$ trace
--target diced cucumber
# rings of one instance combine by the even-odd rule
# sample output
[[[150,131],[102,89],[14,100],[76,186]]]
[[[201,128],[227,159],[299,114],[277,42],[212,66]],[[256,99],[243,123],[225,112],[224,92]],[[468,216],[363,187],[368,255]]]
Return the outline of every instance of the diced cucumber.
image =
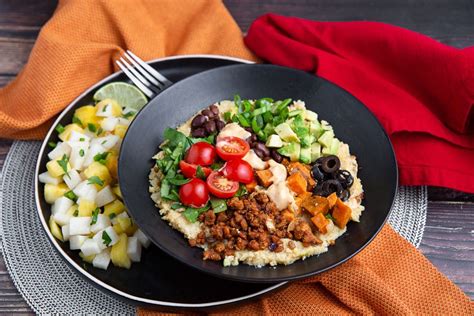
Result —
[[[303,115],[305,120],[310,121],[317,121],[318,117],[317,113],[314,112],[310,110],[305,110]]]
[[[311,145],[311,162],[313,162],[317,160],[317,159],[321,157],[321,146],[320,144],[316,142]]]
[[[325,120],[321,120],[321,125],[322,129],[329,131],[333,131],[333,129],[331,125],[326,121]]]
[[[275,127],[275,132],[279,135],[282,140],[289,142],[299,142],[299,140],[297,136],[293,131],[288,123],[282,123]]]
[[[310,133],[317,139],[321,136],[324,131],[320,123],[316,120],[317,121],[312,121],[310,124]]]
[[[289,157],[291,161],[298,161],[300,156],[301,147],[299,143],[294,142],[292,143],[291,143],[282,147],[283,148],[278,149],[278,153],[279,153],[284,156]]]
[[[333,138],[330,145],[331,146],[325,147],[322,149],[322,153],[325,155],[336,155],[338,152],[340,144],[340,142],[337,138]]]
[[[283,143],[279,135],[273,134],[272,136],[271,134],[267,140],[266,145],[268,147],[279,148],[283,146]]]
[[[304,147],[310,147],[313,142],[315,142],[315,137],[312,135],[308,134],[301,138],[301,145]]]
[[[331,143],[334,138],[334,132],[332,131],[325,131],[318,140],[319,143],[325,147],[330,147]]]
[[[308,164],[311,162],[311,147],[301,147],[299,159],[302,162]]]
[[[290,111],[288,116],[291,117],[297,116],[298,115],[303,114],[303,110],[299,109],[298,110],[294,110]]]

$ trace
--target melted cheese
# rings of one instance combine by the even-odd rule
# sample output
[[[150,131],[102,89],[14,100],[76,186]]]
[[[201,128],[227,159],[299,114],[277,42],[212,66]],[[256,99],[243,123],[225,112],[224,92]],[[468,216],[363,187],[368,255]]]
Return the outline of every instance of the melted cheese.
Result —
[[[276,206],[279,210],[283,210],[287,208],[289,204],[293,204],[294,200],[293,196],[287,186],[285,181],[282,182],[276,183],[275,183],[270,186],[267,190],[266,192],[270,199],[274,202]]]
[[[266,169],[267,165],[267,163],[258,157],[253,150],[250,150],[242,159],[246,161],[250,164],[253,169],[258,170],[262,170]]]
[[[270,171],[272,172],[272,176],[271,180],[273,183],[277,183],[285,181],[287,177],[287,171],[285,166],[273,160],[269,160],[268,162],[270,166]]]
[[[218,136],[218,139],[224,137],[228,136],[232,136],[240,138],[245,140],[252,135],[250,133],[241,127],[236,123],[229,123],[222,129]]]

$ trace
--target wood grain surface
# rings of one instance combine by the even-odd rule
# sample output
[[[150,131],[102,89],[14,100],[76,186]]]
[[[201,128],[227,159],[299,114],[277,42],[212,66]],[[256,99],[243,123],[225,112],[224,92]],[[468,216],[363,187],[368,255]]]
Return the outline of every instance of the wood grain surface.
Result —
[[[370,20],[390,23],[426,34],[443,43],[461,48],[474,45],[474,2],[469,0],[319,0],[223,0],[244,32],[247,30],[253,20],[260,15],[269,12],[325,21]],[[437,268],[460,287],[469,297],[474,298],[474,195],[442,188],[429,188],[429,198],[427,224],[420,249]],[[54,12],[56,1],[48,0],[0,0],[0,87],[4,86],[18,74],[26,62],[40,30]],[[3,260],[0,260],[0,314],[31,314],[31,310],[16,289],[7,272]],[[12,143],[8,140],[0,140],[0,169]]]

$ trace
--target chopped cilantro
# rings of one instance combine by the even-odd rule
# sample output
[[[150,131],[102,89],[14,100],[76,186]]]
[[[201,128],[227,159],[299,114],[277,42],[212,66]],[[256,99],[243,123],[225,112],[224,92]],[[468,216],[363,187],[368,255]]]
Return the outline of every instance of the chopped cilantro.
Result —
[[[66,154],[64,154],[62,158],[59,160],[57,160],[57,162],[66,174],[67,172],[68,174],[68,164],[69,160]]]
[[[98,207],[93,211],[92,216],[91,225],[93,225],[97,223],[98,216],[100,211],[100,210]]]
[[[104,184],[103,180],[102,180],[97,176],[93,176],[89,178],[88,179],[88,184],[96,184],[100,186],[103,186]]]
[[[104,232],[103,230],[102,236],[103,244],[107,246],[109,246],[109,245],[112,241],[110,237],[105,230]]]
[[[57,145],[55,142],[48,142],[48,145],[49,147],[54,149]]]
[[[91,123],[88,123],[88,128],[91,132],[95,133],[97,130],[96,125]]]
[[[72,121],[72,122],[81,126],[83,126],[82,121],[81,123],[80,119],[75,116],[73,116]]]

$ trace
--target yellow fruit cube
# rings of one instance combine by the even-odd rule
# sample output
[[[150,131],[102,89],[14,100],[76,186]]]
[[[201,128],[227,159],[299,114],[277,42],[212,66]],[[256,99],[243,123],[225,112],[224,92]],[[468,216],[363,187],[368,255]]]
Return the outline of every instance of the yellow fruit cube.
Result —
[[[53,236],[60,240],[61,241],[63,241],[63,237],[62,234],[61,229],[57,223],[54,220],[52,216],[50,216],[49,221],[49,227]]]
[[[133,234],[138,230],[138,226],[134,223],[132,221],[132,225],[128,227],[125,231],[125,233],[129,236],[135,235]]]
[[[83,106],[79,108],[75,111],[74,116],[79,119],[84,127],[84,128],[88,128],[89,124],[93,124],[97,130],[99,127],[99,119],[96,115],[96,109],[95,107],[91,105],[86,105],[88,106]]]
[[[60,161],[62,161],[62,157],[59,159],[57,159],[49,161],[46,165],[46,167],[51,176],[56,177],[60,177],[66,173],[66,172],[60,164]],[[69,172],[72,168],[68,161],[66,164],[67,172]]]
[[[118,177],[118,155],[111,153],[108,156],[107,154],[106,162],[106,166],[109,170],[111,175],[114,179],[117,179]]]
[[[106,112],[111,110],[111,114],[114,118],[115,117],[121,116],[122,112],[122,108],[121,107],[115,100],[109,99],[105,99],[96,104],[96,113]],[[111,107],[110,109],[107,107]]]
[[[95,183],[96,189],[100,190],[103,186],[109,185],[112,179],[109,171],[107,167],[96,161],[95,161],[89,165],[84,171],[84,174],[88,180],[89,179],[95,176],[99,178],[103,183],[103,185],[98,185],[100,184]]]
[[[112,226],[115,232],[119,235],[122,233],[125,233],[121,226],[118,223]]]
[[[85,256],[82,252],[82,250],[79,254],[79,255],[82,259],[84,261],[91,264],[94,259],[96,255],[94,254],[87,256]]]
[[[97,206],[94,201],[85,200],[81,199],[78,208],[78,216],[83,217],[92,216],[93,211],[97,208]]]
[[[127,128],[127,126],[123,125],[116,125],[116,126],[114,130],[114,134],[120,137],[121,138],[123,138],[125,135]]]
[[[62,183],[57,185],[49,184],[45,184],[44,190],[44,194],[46,202],[50,204],[53,204],[58,198],[63,196],[65,193],[69,191],[69,189],[65,183]]]
[[[117,185],[112,188],[113,193],[121,199],[123,199],[120,187],[118,186],[120,185]]]
[[[74,131],[81,133],[85,132],[84,131],[78,124],[69,124],[64,127],[64,131],[60,134],[59,133],[59,137],[62,141],[66,141],[69,140],[71,132]]]
[[[120,240],[115,244],[112,247],[110,254],[111,260],[114,265],[120,267],[128,269],[131,267],[131,261],[127,253],[128,242],[128,238],[126,234],[124,233],[123,233],[119,235]]]
[[[76,211],[78,212],[78,207],[80,207],[76,204],[74,204],[74,205],[70,207],[66,213],[66,214],[70,216],[74,216],[74,215],[76,212]],[[76,217],[79,214],[77,213]]]
[[[114,201],[104,206],[104,215],[110,218],[110,214],[115,214],[115,216],[118,215],[124,211],[125,211],[125,205],[119,200],[114,200]]]

